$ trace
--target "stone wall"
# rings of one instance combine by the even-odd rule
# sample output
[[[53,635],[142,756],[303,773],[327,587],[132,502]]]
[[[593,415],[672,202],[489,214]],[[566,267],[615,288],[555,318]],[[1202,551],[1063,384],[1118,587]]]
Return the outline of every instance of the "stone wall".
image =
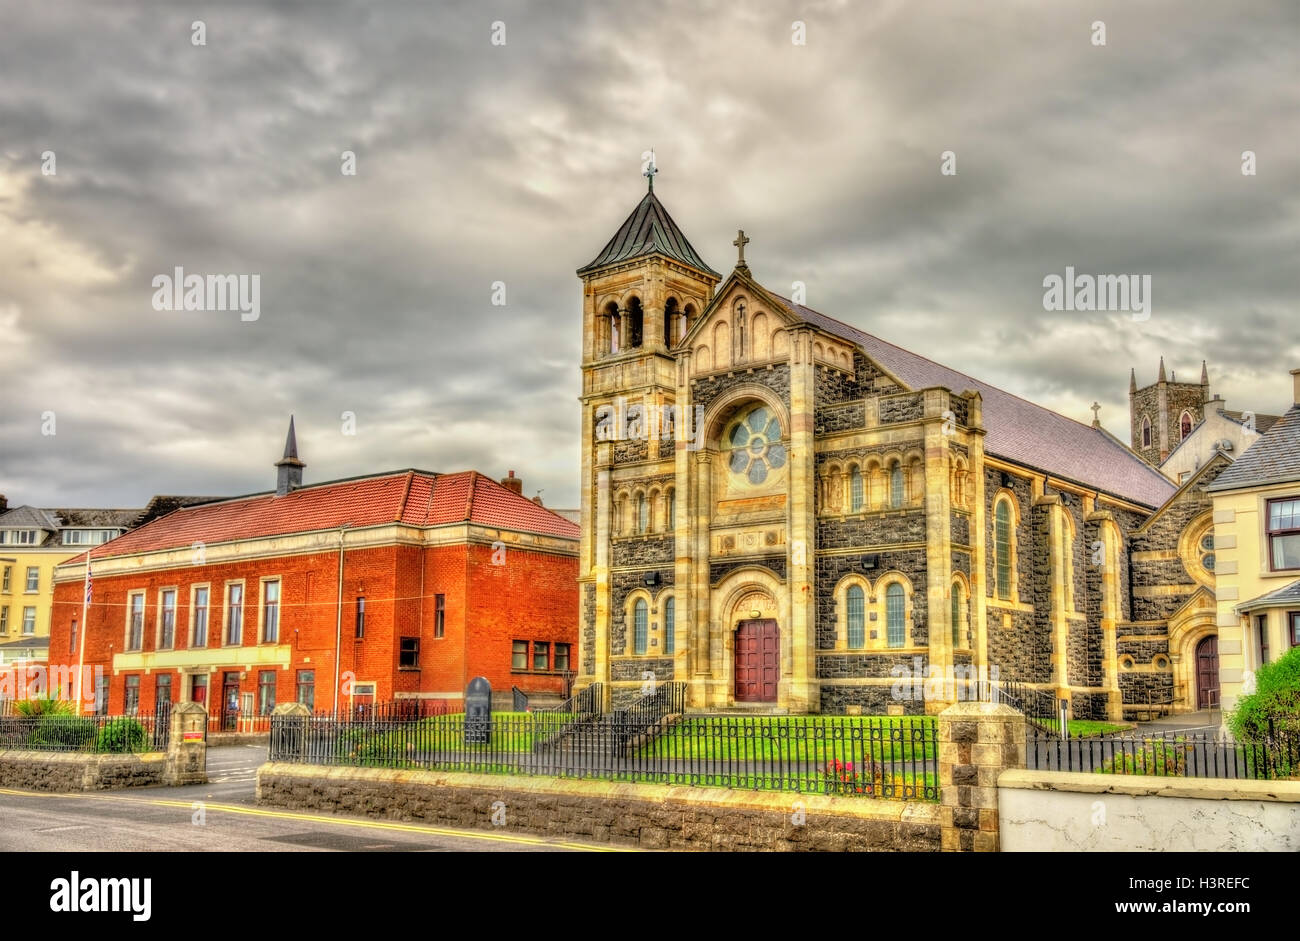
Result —
[[[1180,851],[1189,852],[1274,851],[1300,852],[1300,781],[1266,781],[1102,775],[1081,773],[1012,770],[1003,772],[997,780],[1001,843],[1004,851],[1102,851],[1113,852]]]
[[[788,364],[783,363],[770,366],[751,369],[742,366],[736,372],[691,380],[692,402],[697,407],[706,409],[714,400],[728,393],[737,386],[755,383],[767,387],[784,403],[789,403],[790,383],[790,373]]]
[[[69,753],[13,750],[0,752],[0,786],[40,791],[62,792],[113,789],[147,786],[160,786],[166,783],[167,755],[161,752],[122,755]]]
[[[715,851],[938,851],[940,841],[939,806],[927,803],[809,795],[543,778],[519,778],[444,772],[346,768],[270,763],[258,769],[257,795],[259,804],[301,810],[355,814],[392,820],[417,820],[443,826],[635,846],[645,849]],[[503,825],[493,824],[494,805]]]

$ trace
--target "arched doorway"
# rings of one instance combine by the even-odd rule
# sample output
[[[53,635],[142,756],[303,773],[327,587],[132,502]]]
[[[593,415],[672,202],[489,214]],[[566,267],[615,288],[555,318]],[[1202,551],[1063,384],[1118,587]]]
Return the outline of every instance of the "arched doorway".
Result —
[[[1197,709],[1217,708],[1220,704],[1219,693],[1219,667],[1217,635],[1210,635],[1205,637],[1197,644],[1195,660],[1196,692]]]
[[[735,698],[737,702],[776,702],[780,675],[780,649],[779,630],[775,619],[747,619],[739,622],[735,633],[734,648],[735,662],[734,666]]]

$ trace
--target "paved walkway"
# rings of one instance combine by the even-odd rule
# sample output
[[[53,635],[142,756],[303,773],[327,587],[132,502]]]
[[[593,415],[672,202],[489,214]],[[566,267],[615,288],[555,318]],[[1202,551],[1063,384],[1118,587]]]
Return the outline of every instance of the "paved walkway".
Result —
[[[1161,717],[1153,720],[1137,723],[1136,732],[1165,733],[1195,729],[1216,732],[1222,723],[1222,712],[1218,710],[1202,710],[1194,712]]]

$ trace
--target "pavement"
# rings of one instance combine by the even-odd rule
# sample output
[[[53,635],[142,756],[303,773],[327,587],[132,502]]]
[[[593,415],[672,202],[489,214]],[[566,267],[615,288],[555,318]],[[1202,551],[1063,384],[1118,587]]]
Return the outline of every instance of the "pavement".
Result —
[[[1217,710],[1204,710],[1161,717],[1156,719],[1137,723],[1137,732],[1163,733],[1183,731],[1199,730],[1213,733],[1219,729],[1222,723],[1222,711]]]
[[[622,848],[483,830],[465,830],[351,816],[292,811],[257,805],[255,797],[256,770],[267,758],[266,745],[238,745],[207,750],[209,783],[203,785],[54,794],[0,788],[0,852],[100,852],[203,851],[234,852],[363,851],[396,852],[523,851],[617,851]]]

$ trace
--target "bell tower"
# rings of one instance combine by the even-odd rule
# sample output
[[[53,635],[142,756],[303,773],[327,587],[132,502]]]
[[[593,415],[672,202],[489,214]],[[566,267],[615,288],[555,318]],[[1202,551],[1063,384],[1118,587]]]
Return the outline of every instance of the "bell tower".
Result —
[[[654,193],[655,166],[652,158],[644,172],[648,182],[646,194],[595,258],[576,272],[583,285],[582,350],[582,415],[580,592],[581,604],[577,690],[600,681],[613,702],[628,698],[628,689],[611,690],[611,682],[634,680],[624,664],[611,671],[611,659],[631,653],[635,642],[623,628],[631,584],[641,586],[647,595],[643,642],[662,652],[675,652],[672,617],[658,598],[672,579],[677,460],[674,437],[663,416],[672,415],[678,380],[675,349],[710,301],[721,276],[703,261]],[[636,541],[655,542],[653,549],[634,550]],[[628,571],[636,564],[644,571]]]

